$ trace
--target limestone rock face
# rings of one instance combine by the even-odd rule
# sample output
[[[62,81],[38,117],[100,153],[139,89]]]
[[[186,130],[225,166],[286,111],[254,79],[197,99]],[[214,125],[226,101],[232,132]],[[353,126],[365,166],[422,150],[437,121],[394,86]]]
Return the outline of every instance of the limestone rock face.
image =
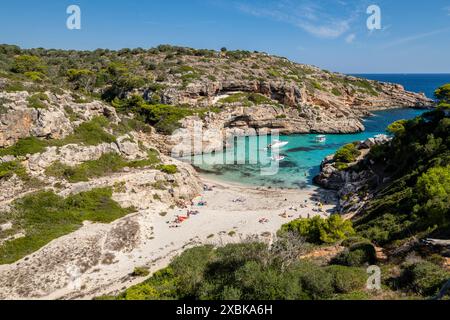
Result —
[[[112,123],[117,123],[119,120],[114,108],[99,101],[81,104],[74,102],[72,97],[68,94],[58,95],[48,92],[46,94],[50,100],[43,102],[46,107],[37,109],[30,107],[27,100],[32,94],[25,92],[0,92],[0,99],[8,101],[2,105],[7,111],[0,114],[0,147],[7,147],[15,144],[18,140],[32,136],[36,137],[54,139],[61,139],[67,136],[73,132],[74,127],[85,121],[88,121],[97,116],[106,116]],[[73,121],[70,120],[71,114],[76,115],[77,119]]]

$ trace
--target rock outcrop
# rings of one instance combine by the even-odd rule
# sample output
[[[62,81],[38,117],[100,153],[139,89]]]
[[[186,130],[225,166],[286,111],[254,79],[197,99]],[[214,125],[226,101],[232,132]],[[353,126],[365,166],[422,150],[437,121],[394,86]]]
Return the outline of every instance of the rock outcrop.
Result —
[[[363,208],[367,201],[373,198],[373,190],[384,182],[382,177],[372,170],[370,161],[367,156],[371,148],[377,145],[381,145],[389,142],[391,138],[385,135],[380,135],[368,139],[359,143],[357,147],[362,153],[353,163],[348,164],[348,168],[344,169],[340,169],[334,159],[334,155],[330,155],[322,162],[320,174],[313,179],[315,183],[327,189],[336,190],[339,196],[338,209],[341,213],[350,214],[357,214]]]
[[[49,92],[45,93],[49,101],[42,101],[42,107],[36,108],[30,105],[28,99],[34,95],[26,91],[14,92],[4,92],[0,91],[0,98],[8,102],[3,103],[4,112],[0,113],[0,147],[7,147],[15,144],[18,140],[32,136],[41,138],[56,139],[61,139],[72,133],[74,128],[82,122],[91,120],[95,116],[105,116],[112,122],[118,122],[118,117],[113,107],[99,101],[95,101],[87,103],[76,103],[71,95],[67,93],[59,95]],[[72,115],[76,115],[76,119],[70,120]]]

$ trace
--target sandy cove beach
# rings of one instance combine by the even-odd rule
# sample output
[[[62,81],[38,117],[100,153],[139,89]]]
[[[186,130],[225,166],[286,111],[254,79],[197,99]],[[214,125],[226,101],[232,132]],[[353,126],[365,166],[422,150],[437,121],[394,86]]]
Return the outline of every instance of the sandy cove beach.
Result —
[[[193,201],[194,205],[187,208],[175,208],[152,218],[153,235],[154,239],[150,242],[150,246],[139,248],[130,254],[143,260],[141,264],[129,260],[123,264],[115,264],[116,269],[123,269],[131,272],[135,266],[147,266],[153,273],[167,266],[174,257],[188,248],[204,244],[220,245],[239,242],[250,237],[258,236],[262,241],[271,241],[282,225],[296,219],[317,216],[327,217],[332,213],[335,207],[335,193],[315,187],[311,187],[299,190],[287,190],[256,188],[249,187],[216,180],[209,177],[201,176],[202,181],[213,190],[204,192]],[[79,298],[92,298],[101,294],[115,294],[127,287],[140,283],[145,279],[127,276],[118,283],[111,282],[101,290],[96,291],[94,295],[88,295]],[[179,224],[173,222],[180,216],[187,216],[187,210],[198,211],[197,215],[191,215],[190,218]],[[319,207],[318,201],[330,203]],[[197,205],[202,201],[206,202],[204,206]]]
[[[87,223],[80,229],[66,236],[56,239],[40,250],[15,264],[0,267],[0,278],[17,283],[9,287],[0,286],[4,296],[10,299],[21,299],[36,296],[36,299],[91,299],[98,296],[116,294],[133,285],[142,282],[146,278],[130,276],[135,267],[147,267],[152,273],[167,266],[174,257],[188,248],[204,244],[220,245],[238,242],[249,237],[258,236],[261,240],[270,242],[283,224],[301,217],[328,216],[334,209],[334,203],[330,202],[321,209],[317,201],[331,201],[335,193],[313,187],[296,190],[286,190],[254,188],[226,183],[202,177],[202,181],[212,190],[201,193],[187,208],[168,207],[162,202],[153,205],[151,209],[138,212],[118,220],[111,224],[97,224]],[[68,283],[69,279],[65,267],[79,260],[81,254],[84,260],[94,256],[101,256],[101,263],[96,263],[83,270],[79,278],[80,287],[74,290]],[[19,283],[27,288],[26,283],[46,283],[50,286],[38,292],[28,293],[24,296],[18,291],[9,291]],[[136,240],[126,242],[128,247],[117,251],[111,256],[111,245],[106,245],[112,234],[119,239],[130,239],[135,231]],[[179,217],[186,217],[188,210],[196,212],[181,223],[173,223]],[[47,261],[56,261],[64,256],[64,264],[57,263],[45,265]],[[36,272],[34,267],[43,263],[45,267],[41,272]],[[202,201],[206,202],[204,206],[197,205]]]

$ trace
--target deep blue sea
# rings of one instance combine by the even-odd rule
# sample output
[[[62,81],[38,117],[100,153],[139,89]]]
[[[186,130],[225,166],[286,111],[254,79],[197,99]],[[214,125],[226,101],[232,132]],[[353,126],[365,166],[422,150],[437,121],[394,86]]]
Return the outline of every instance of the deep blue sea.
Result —
[[[290,142],[280,150],[280,155],[286,158],[280,162],[271,160],[271,154],[263,149],[270,142],[270,138],[263,139],[255,137],[237,138],[235,146],[246,144],[244,148],[236,148],[222,154],[199,156],[195,158],[197,162],[196,166],[207,172],[206,174],[220,180],[247,185],[282,188],[303,188],[311,185],[313,177],[318,174],[322,160],[327,156],[334,153],[342,146],[348,143],[369,138],[379,134],[386,133],[386,127],[391,123],[401,119],[410,119],[422,114],[424,110],[410,109],[396,109],[376,112],[375,116],[365,119],[366,132],[351,134],[326,135],[326,143],[316,143],[316,134],[308,134],[285,136],[281,136],[279,140]],[[446,83],[450,83],[450,74],[411,74],[407,75],[393,74],[361,74],[357,76],[370,79],[401,84],[409,91],[422,92],[431,98],[436,88]],[[213,157],[218,158],[236,159],[238,157],[245,160],[246,164],[210,164]],[[251,157],[256,157],[255,152],[249,152],[250,148],[256,151],[260,164],[249,164]],[[261,167],[273,167],[271,175],[262,175]],[[203,164],[199,164],[199,160],[203,160]]]

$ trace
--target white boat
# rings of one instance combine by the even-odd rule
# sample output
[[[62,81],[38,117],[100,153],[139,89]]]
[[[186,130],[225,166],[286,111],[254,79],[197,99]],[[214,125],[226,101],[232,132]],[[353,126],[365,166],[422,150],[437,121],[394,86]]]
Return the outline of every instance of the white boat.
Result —
[[[315,140],[316,142],[321,143],[326,142],[326,136],[324,135],[318,135]]]
[[[267,146],[267,149],[280,149],[288,144],[290,142],[284,142],[276,140],[274,140],[274,142]]]
[[[287,157],[283,156],[275,156],[271,158],[272,161],[276,161],[278,162],[282,161]]]

